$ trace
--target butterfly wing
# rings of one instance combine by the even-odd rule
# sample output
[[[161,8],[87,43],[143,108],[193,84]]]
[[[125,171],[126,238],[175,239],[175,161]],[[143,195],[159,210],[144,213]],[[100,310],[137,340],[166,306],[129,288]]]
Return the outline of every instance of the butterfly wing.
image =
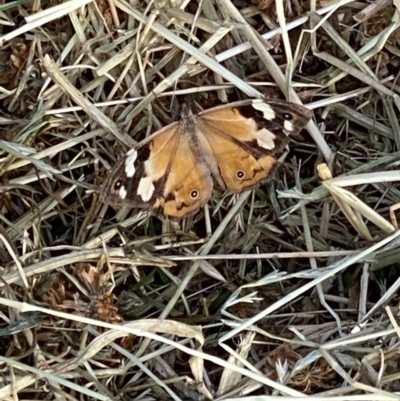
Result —
[[[199,115],[198,123],[199,137],[203,148],[207,154],[211,154],[207,161],[213,173],[220,185],[234,192],[239,192],[253,187],[259,182],[268,178],[272,173],[277,162],[277,155],[289,141],[289,135],[297,133],[305,126],[311,117],[311,112],[302,106],[282,101],[269,101],[258,99],[234,103],[205,111]]]
[[[165,215],[178,218],[194,213],[210,199],[213,186],[210,171],[203,159],[196,151],[196,147],[191,146],[190,136],[184,135],[181,124],[175,123],[159,131],[151,142],[139,148],[132,149],[118,163],[112,171],[101,191],[101,197],[105,202],[120,205],[128,205],[133,207],[148,208]]]

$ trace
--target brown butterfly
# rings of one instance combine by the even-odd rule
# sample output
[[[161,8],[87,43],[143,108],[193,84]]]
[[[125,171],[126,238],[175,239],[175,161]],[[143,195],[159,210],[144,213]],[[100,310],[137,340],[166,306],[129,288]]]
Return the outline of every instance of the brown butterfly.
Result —
[[[270,176],[277,162],[276,158],[289,141],[289,135],[298,133],[308,123],[312,113],[303,106],[278,100],[255,99],[241,101],[209,109],[195,115],[190,108],[183,107],[181,120],[168,125],[154,134],[152,140],[132,149],[116,164],[101,190],[101,199],[108,203],[150,209],[154,212],[176,218],[180,218],[196,213],[211,197],[213,186],[212,176],[220,187],[238,193],[251,188]]]

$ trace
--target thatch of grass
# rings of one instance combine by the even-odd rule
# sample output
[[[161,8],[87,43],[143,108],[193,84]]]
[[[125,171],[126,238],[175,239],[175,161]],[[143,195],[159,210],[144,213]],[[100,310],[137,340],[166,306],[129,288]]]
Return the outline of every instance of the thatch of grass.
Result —
[[[0,342],[0,400],[27,399],[244,400],[248,401],[299,400],[312,395],[312,400],[399,400],[399,350],[398,303],[400,240],[398,228],[400,135],[399,124],[400,5],[398,0],[308,2],[255,0],[251,3],[226,0],[128,2],[124,0],[74,0],[63,2],[19,0],[0,4]],[[178,222],[162,220],[145,210],[115,209],[99,201],[98,190],[112,166],[125,151],[177,118],[183,96],[189,94],[204,108],[248,97],[280,97],[304,105],[314,112],[313,118],[280,158],[280,166],[271,182],[236,196],[216,188],[208,205],[198,214]]]

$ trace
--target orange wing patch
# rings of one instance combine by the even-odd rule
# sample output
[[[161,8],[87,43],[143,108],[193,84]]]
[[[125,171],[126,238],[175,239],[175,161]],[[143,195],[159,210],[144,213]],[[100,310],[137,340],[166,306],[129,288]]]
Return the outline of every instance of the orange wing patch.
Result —
[[[219,174],[223,181],[225,187],[234,192],[240,192],[246,189],[254,187],[260,181],[267,178],[276,164],[276,160],[272,153],[275,146],[275,135],[267,129],[259,127],[255,120],[246,118],[241,115],[237,109],[224,109],[214,113],[210,113],[199,119],[198,129],[203,136],[203,141],[209,142],[207,148],[210,149],[218,167],[218,172],[213,171],[214,175]]]

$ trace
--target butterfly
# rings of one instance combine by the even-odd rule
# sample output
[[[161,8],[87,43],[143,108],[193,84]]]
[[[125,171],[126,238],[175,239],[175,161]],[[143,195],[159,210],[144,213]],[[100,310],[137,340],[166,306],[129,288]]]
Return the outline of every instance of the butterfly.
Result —
[[[151,140],[138,145],[128,151],[125,156],[118,161],[103,185],[100,192],[101,199],[106,203],[151,209],[154,213],[174,218],[182,218],[196,213],[211,198],[214,182],[223,189],[236,193],[255,187],[259,182],[269,178],[277,164],[277,157],[289,141],[289,135],[299,133],[311,118],[311,112],[303,106],[279,100],[259,99],[250,99],[216,107],[194,114],[191,108],[183,105],[181,119],[161,129],[151,136]]]

